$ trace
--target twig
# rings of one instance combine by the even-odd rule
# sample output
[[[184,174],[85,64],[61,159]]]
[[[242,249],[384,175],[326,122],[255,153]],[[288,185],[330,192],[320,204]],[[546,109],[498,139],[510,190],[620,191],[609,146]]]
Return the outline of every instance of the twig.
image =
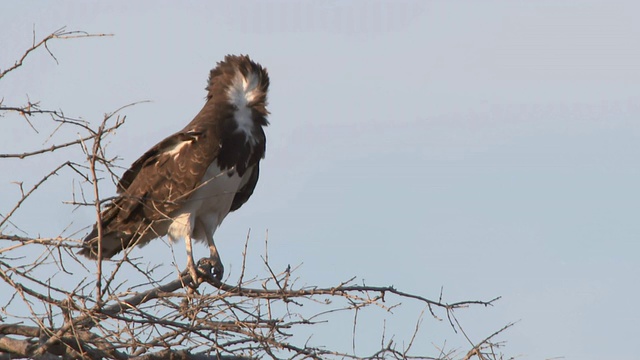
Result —
[[[0,229],[20,207],[29,196],[38,189],[38,187],[48,180],[51,176],[56,175],[58,171],[64,167],[69,165],[71,162],[67,161],[57,167],[46,175],[39,181],[25,194],[21,198],[12,209],[0,222]]]
[[[483,345],[488,344],[491,339],[516,324],[512,322],[513,323],[509,323],[500,329],[496,331],[481,341],[476,345],[467,353],[463,359],[464,360],[468,360],[472,358],[470,357],[477,356],[479,357],[477,358],[484,358],[481,354],[481,349]]]
[[[53,145],[49,147],[33,151],[16,154],[0,154],[0,158],[13,158],[24,159],[24,158],[49,152],[53,152],[60,149],[80,144],[88,140],[94,139],[97,135],[93,134],[81,138],[76,140],[65,143]],[[105,129],[104,132],[108,133],[112,132],[120,127],[125,121],[121,121],[110,127]]]
[[[24,60],[28,57],[30,53],[42,46],[46,47],[48,42],[55,39],[67,39],[78,38],[97,37],[112,36],[112,34],[91,34],[86,32],[80,31],[65,31],[65,27],[62,27],[47,36],[38,43],[33,42],[31,47],[24,52],[20,59],[16,61],[14,65],[10,67],[5,70],[0,72],[0,80],[7,74],[23,65]],[[50,55],[55,59],[55,56],[47,49]],[[34,38],[35,36],[35,30],[34,32]]]

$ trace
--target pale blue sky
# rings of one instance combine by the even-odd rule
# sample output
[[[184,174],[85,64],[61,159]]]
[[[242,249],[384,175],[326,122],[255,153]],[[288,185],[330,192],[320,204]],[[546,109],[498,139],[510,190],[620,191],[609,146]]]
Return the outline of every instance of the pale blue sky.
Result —
[[[41,51],[27,60],[23,68],[0,81],[0,93],[6,104],[24,102],[26,97],[98,124],[103,114],[134,101],[151,100],[122,112],[129,118],[107,149],[126,167],[155,142],[184,126],[202,107],[208,71],[228,53],[246,53],[268,68],[271,78],[267,156],[255,194],[243,208],[227,218],[215,236],[230,278],[237,280],[244,238],[252,228],[250,248],[261,254],[267,228],[271,261],[278,268],[304,263],[298,271],[301,283],[331,286],[356,275],[371,285],[388,285],[436,299],[442,285],[446,300],[503,298],[491,309],[474,308],[457,313],[475,342],[510,322],[522,320],[504,335],[507,353],[527,360],[561,357],[568,359],[635,359],[640,308],[639,215],[640,211],[640,22],[640,4],[632,1],[545,1],[367,2],[282,0],[244,3],[174,2],[5,2],[0,13],[0,67],[7,68],[30,44],[34,25],[39,38],[63,26],[95,33],[114,33],[114,37],[55,42],[50,45],[60,64]],[[70,223],[76,231],[94,222],[91,209],[74,210],[60,202],[71,199],[71,177],[60,176],[32,200],[28,213],[17,214],[14,222],[31,235],[56,236]],[[32,161],[2,160],[0,212],[4,213],[19,195],[13,182],[41,176],[59,162],[81,155],[60,151]],[[20,119],[2,118],[0,154],[35,149],[45,141],[53,127],[43,121],[38,136]],[[419,338],[421,349],[433,354],[445,338],[450,347],[465,345],[446,325],[427,318]],[[411,332],[419,306],[410,305],[394,317],[388,328]],[[379,344],[380,321],[359,328],[358,349]],[[332,329],[313,338],[318,342],[351,348],[340,330]],[[155,251],[153,261],[172,261],[165,244],[157,243],[139,252]],[[78,138],[73,131],[54,135],[55,142]],[[102,196],[112,196],[113,185],[103,182]],[[175,247],[177,260],[184,261],[182,245]],[[341,328],[350,336],[350,320]],[[255,273],[262,268],[256,253]]]

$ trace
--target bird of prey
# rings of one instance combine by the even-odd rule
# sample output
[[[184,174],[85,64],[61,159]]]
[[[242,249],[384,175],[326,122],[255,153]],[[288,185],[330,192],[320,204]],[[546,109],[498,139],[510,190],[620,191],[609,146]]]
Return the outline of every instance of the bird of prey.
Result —
[[[192,251],[192,239],[209,242],[210,256],[207,263],[217,280],[222,280],[224,269],[214,243],[213,234],[229,212],[239,209],[252,195],[259,177],[259,163],[265,154],[266,139],[263,127],[268,126],[267,95],[269,80],[267,70],[247,56],[228,55],[210,72],[205,106],[186,127],[161,141],[146,152],[124,173],[117,186],[118,195],[102,211],[98,222],[84,240],[84,248],[78,253],[93,259],[110,258],[123,250],[137,245],[141,246],[156,238],[167,235],[172,240],[183,238],[186,244],[188,270],[195,283],[199,282]]]

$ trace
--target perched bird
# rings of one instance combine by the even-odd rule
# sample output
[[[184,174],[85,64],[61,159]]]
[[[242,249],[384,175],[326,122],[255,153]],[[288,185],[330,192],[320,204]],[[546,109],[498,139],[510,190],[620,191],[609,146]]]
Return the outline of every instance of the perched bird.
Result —
[[[136,160],[124,174],[117,185],[118,196],[111,201],[100,214],[100,220],[84,240],[84,247],[78,253],[93,259],[110,258],[123,250],[137,245],[141,246],[156,238],[166,235],[173,240],[185,238],[188,270],[194,281],[198,281],[192,249],[192,240],[207,241],[210,249],[209,266],[218,280],[222,279],[224,269],[213,239],[214,232],[229,212],[239,209],[251,196],[258,181],[260,160],[265,156],[266,137],[263,128],[268,125],[267,96],[269,81],[267,70],[246,56],[227,55],[209,74],[206,102],[203,108],[185,128],[159,142]]]

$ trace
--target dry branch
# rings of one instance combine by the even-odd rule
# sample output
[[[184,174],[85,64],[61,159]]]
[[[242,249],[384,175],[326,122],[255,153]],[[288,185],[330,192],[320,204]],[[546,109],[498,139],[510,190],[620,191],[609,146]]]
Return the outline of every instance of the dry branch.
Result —
[[[58,39],[72,39],[94,37],[112,36],[112,34],[92,34],[82,31],[66,31],[65,26],[55,31],[36,43],[35,40],[35,29],[33,32],[33,39],[32,46],[26,50],[20,58],[10,67],[0,72],[0,78],[1,80],[4,76],[22,66],[25,60],[32,52],[41,47],[44,47],[52,58],[57,61],[55,57],[48,47],[48,42]]]

